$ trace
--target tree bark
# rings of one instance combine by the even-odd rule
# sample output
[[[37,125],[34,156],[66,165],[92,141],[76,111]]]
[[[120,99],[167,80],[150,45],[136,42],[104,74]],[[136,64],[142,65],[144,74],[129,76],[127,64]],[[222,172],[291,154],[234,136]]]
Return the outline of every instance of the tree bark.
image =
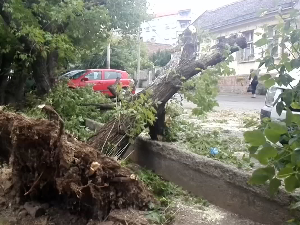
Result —
[[[181,62],[179,66],[172,62],[167,67],[163,73],[163,75],[157,78],[152,85],[135,96],[134,99],[138,99],[141,94],[150,91],[152,94],[151,99],[152,97],[153,102],[160,102],[157,108],[157,112],[164,112],[164,107],[167,102],[181,87],[183,82],[191,78],[195,75],[211,66],[213,66],[221,62],[226,59],[226,55],[228,50],[232,53],[237,51],[241,48],[245,48],[247,45],[245,38],[234,35],[224,40],[225,41],[214,46],[209,53],[202,55],[197,61],[191,50],[189,54],[186,52],[190,50],[190,45],[185,46],[181,58]],[[133,122],[135,118],[128,118],[124,116],[117,119],[115,119],[106,124],[94,137],[89,140],[89,144],[93,146],[93,147],[102,151],[110,148],[111,155],[118,156],[122,155],[124,148],[127,148],[129,144],[129,138],[126,134],[132,127]]]
[[[42,56],[40,52],[38,52],[36,58],[33,63],[32,66],[33,73],[33,77],[36,83],[37,90],[40,95],[44,95],[48,93],[51,89],[52,85],[49,79],[49,76],[47,68],[47,59],[43,56]]]
[[[5,96],[6,88],[8,83],[9,75],[11,69],[12,61],[13,60],[11,54],[7,53],[9,54],[1,54],[1,58],[0,73],[0,105],[1,105],[5,104],[5,100],[6,100]]]
[[[47,68],[49,79],[48,78],[51,88],[54,86],[55,82],[56,70],[58,66],[58,56],[59,58],[58,51],[56,50],[54,50],[50,52],[47,57]]]

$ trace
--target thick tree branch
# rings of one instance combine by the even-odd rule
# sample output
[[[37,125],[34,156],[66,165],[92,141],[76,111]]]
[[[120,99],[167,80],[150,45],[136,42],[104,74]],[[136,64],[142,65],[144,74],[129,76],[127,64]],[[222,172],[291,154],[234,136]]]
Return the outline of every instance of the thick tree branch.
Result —
[[[134,97],[133,99],[138,99],[141,94],[150,91],[152,94],[152,100],[155,102],[161,102],[157,109],[158,115],[163,113],[164,107],[168,100],[180,89],[183,82],[191,78],[195,75],[211,66],[213,66],[223,61],[228,54],[228,49],[232,53],[237,51],[241,48],[245,48],[247,45],[245,38],[234,35],[224,40],[226,41],[218,44],[212,48],[210,52],[202,56],[196,61],[193,55],[189,54],[186,54],[187,48],[185,47],[181,59],[184,59],[184,63],[178,66],[180,59],[177,55],[173,56],[178,58],[177,63],[173,60],[165,69],[162,76],[158,77],[153,84]],[[105,124],[103,128],[99,130],[98,134],[91,138],[89,142],[92,146],[100,150],[104,150],[107,144],[115,146],[113,149],[114,153],[113,155],[120,156],[129,145],[129,136],[124,136],[124,132],[120,133],[119,125],[121,122],[122,127],[126,128],[125,133],[129,133],[130,129],[135,129],[132,127],[135,118],[129,118],[123,117],[109,122],[110,123]]]

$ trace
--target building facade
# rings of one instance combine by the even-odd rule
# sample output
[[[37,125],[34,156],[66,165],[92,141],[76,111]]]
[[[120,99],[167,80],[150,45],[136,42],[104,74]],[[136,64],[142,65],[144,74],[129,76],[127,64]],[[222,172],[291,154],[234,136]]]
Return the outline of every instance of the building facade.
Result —
[[[236,72],[236,76],[221,78],[219,86],[221,92],[231,92],[244,93],[248,84],[248,77],[251,69],[257,69],[259,65],[258,59],[262,58],[266,52],[266,48],[272,48],[276,59],[279,60],[283,50],[279,47],[280,40],[276,39],[275,36],[274,26],[278,23],[277,15],[287,13],[294,8],[298,7],[298,1],[292,0],[279,0],[275,1],[271,0],[242,0],[211,11],[206,11],[195,20],[193,24],[198,30],[206,30],[215,37],[218,38],[229,36],[230,34],[241,33],[246,37],[248,45],[247,48],[233,54],[234,60],[230,65]],[[268,38],[272,40],[272,45],[259,48],[255,46],[255,42],[261,39],[261,34],[265,32],[266,28],[268,33]],[[213,42],[200,44],[199,49],[199,54],[201,54],[201,50],[207,44],[212,45],[214,41]],[[266,72],[266,68],[262,67],[260,70],[260,74],[264,74]]]
[[[179,35],[191,24],[193,17],[192,11],[189,9],[185,10],[182,10],[170,13],[163,14],[157,15],[150,21],[146,22],[141,25],[141,36],[144,42],[150,42],[154,43],[165,44],[174,46],[177,45]]]

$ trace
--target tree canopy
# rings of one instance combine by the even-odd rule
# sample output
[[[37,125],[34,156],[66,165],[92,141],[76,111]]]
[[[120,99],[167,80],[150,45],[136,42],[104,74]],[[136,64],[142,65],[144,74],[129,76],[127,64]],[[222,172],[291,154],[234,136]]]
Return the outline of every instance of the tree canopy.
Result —
[[[70,63],[77,64],[83,60],[96,53],[103,52],[112,33],[117,32],[124,35],[132,34],[136,33],[137,29],[142,22],[147,19],[147,0],[66,0],[62,1],[54,0],[50,1],[44,0],[0,0],[0,46],[1,50],[0,61],[0,88],[1,104],[7,98],[4,97],[7,85],[18,86],[18,90],[23,91],[26,79],[32,75],[37,87],[38,94],[45,94],[49,92],[53,86],[58,72],[67,68]]]

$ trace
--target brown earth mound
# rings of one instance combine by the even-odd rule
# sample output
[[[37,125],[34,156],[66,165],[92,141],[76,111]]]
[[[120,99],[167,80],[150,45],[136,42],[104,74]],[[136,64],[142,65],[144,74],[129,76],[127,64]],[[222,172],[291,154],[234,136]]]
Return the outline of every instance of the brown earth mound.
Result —
[[[111,210],[133,207],[139,209],[147,209],[153,198],[151,194],[141,182],[127,169],[121,166],[118,162],[113,159],[103,155],[90,146],[75,139],[71,136],[64,133],[60,134],[60,126],[53,122],[46,120],[38,120],[30,119],[21,115],[17,114],[0,111],[0,157],[6,161],[10,158],[12,167],[12,185],[10,189],[10,193],[14,193],[21,203],[28,201],[40,201],[45,202],[56,201],[61,203],[59,205],[72,212],[86,216],[84,217],[102,220],[106,218]]]

